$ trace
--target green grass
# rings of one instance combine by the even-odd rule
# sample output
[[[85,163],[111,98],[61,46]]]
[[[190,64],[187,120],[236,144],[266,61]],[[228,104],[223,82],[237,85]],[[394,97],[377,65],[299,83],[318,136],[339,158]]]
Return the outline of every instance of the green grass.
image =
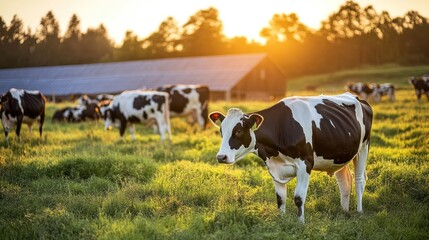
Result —
[[[363,200],[364,214],[357,214],[355,194],[353,189],[350,214],[341,210],[339,192],[335,179],[322,172],[313,172],[306,204],[306,224],[301,224],[297,219],[292,197],[296,181],[292,180],[288,186],[287,212],[284,216],[278,213],[274,188],[271,178],[262,161],[255,156],[249,156],[233,166],[219,165],[215,158],[221,140],[216,128],[211,127],[204,132],[180,119],[172,119],[173,142],[160,142],[158,135],[153,134],[151,129],[137,127],[137,140],[132,142],[128,131],[123,141],[119,140],[118,130],[104,132],[102,123],[54,124],[47,120],[44,135],[40,141],[35,132],[29,134],[26,125],[22,130],[21,142],[17,142],[14,132],[10,136],[10,144],[0,141],[0,239],[322,239],[429,239],[429,103],[425,100],[418,104],[411,89],[400,89],[395,102],[391,103],[384,99],[381,103],[373,103],[374,120],[368,164],[368,179]],[[224,112],[230,107],[241,107],[249,111],[257,110],[273,104],[268,102],[230,103],[219,102],[211,104],[211,110],[220,110]],[[50,118],[55,109],[65,106],[49,104],[47,114]],[[342,88],[339,82],[336,92]]]

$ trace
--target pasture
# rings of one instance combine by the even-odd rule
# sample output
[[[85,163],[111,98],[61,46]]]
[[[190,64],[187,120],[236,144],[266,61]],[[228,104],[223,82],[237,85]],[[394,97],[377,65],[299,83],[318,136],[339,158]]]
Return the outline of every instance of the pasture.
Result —
[[[40,142],[35,131],[30,135],[25,125],[21,132],[21,142],[17,142],[15,134],[10,134],[10,141],[7,146],[2,135],[0,142],[0,235],[2,239],[322,239],[429,239],[429,103],[425,97],[421,103],[417,103],[413,89],[405,83],[406,79],[398,76],[395,84],[401,84],[396,101],[392,103],[384,99],[379,103],[373,103],[374,118],[367,172],[368,178],[363,200],[364,214],[357,214],[354,188],[352,192],[350,213],[344,213],[341,208],[339,192],[335,178],[321,172],[312,172],[306,205],[306,225],[296,219],[296,209],[292,198],[296,180],[292,180],[288,185],[286,215],[279,214],[272,180],[262,161],[255,156],[249,156],[234,165],[220,165],[215,158],[221,139],[216,127],[211,126],[205,131],[200,131],[197,126],[189,126],[184,119],[172,119],[172,141],[160,142],[158,134],[153,134],[151,128],[137,127],[137,140],[133,142],[127,130],[123,141],[119,140],[119,130],[105,131],[102,122],[94,123],[65,124],[51,123],[50,118],[55,110],[66,105],[48,103],[47,108],[48,119],[44,128],[44,134]],[[258,110],[273,104],[269,102],[215,102],[210,105],[210,109],[226,112],[230,107],[239,107],[247,111]],[[307,83],[296,79],[289,88],[290,94],[305,95],[317,93],[300,91]],[[344,82],[338,82],[336,87],[330,82],[323,85],[329,93],[340,93]],[[378,79],[387,82],[390,77]]]

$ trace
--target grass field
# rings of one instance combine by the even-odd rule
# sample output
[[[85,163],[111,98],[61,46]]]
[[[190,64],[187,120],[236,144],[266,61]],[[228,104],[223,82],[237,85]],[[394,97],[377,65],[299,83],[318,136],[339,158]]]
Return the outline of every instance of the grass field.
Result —
[[[49,120],[54,110],[65,105],[47,104],[48,119],[41,142],[34,131],[30,136],[25,125],[22,130],[20,143],[12,132],[9,145],[0,139],[0,239],[323,239],[429,239],[429,102],[425,99],[417,104],[413,91],[405,83],[397,93],[397,101],[392,103],[384,99],[379,103],[372,104],[375,113],[367,171],[368,177],[363,203],[364,214],[356,214],[355,194],[353,189],[350,214],[341,210],[339,191],[335,179],[322,172],[312,172],[306,205],[306,224],[301,224],[296,217],[296,209],[292,199],[295,183],[295,179],[289,183],[286,215],[280,215],[277,209],[275,192],[271,178],[262,161],[255,156],[249,156],[233,166],[219,165],[215,158],[221,139],[214,126],[203,132],[179,119],[172,119],[173,142],[160,142],[158,135],[153,134],[151,129],[137,128],[137,141],[132,141],[127,131],[124,141],[119,140],[118,130],[104,131],[102,123],[52,124]],[[230,103],[219,102],[211,104],[211,110],[225,111],[230,107],[240,107],[247,111],[257,110],[273,104],[268,102]],[[289,86],[293,94],[318,94],[318,92],[302,92],[300,87],[310,84],[301,80]],[[334,89],[333,81],[320,86],[319,90],[328,86],[330,92],[341,92],[343,81],[339,81]],[[407,79],[395,75],[396,84]],[[380,80],[390,82],[390,76]]]

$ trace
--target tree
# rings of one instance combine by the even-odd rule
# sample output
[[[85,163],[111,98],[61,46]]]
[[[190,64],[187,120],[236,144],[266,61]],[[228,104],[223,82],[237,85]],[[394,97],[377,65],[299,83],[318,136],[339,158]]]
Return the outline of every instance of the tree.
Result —
[[[404,57],[405,62],[415,64],[423,62],[425,63],[429,62],[429,50],[428,46],[429,38],[429,23],[428,19],[422,16],[416,11],[410,11],[405,14],[402,23],[402,33],[400,36],[400,40],[403,45],[403,52],[407,54],[406,58]]]
[[[179,28],[176,21],[171,17],[169,17],[159,25],[158,31],[153,33],[147,38],[143,41],[143,45],[147,54],[150,58],[154,58],[165,57],[171,55],[172,53],[180,51],[179,43],[180,35]]]
[[[112,42],[108,37],[107,30],[102,23],[98,28],[94,29],[89,28],[85,34],[83,34],[81,43],[82,45],[82,51],[83,55],[81,60],[86,63],[92,63],[102,61],[108,61],[111,57],[113,49]]]
[[[67,30],[63,38],[63,41],[61,45],[62,64],[70,64],[83,63],[80,59],[81,55],[83,54],[81,48],[81,42],[82,34],[80,28],[80,20],[76,14],[73,14],[69,22]]]
[[[59,47],[60,49],[60,40],[61,40],[59,36],[60,30],[58,21],[55,18],[52,12],[53,11],[49,11],[41,20],[39,27],[36,34],[38,42],[38,45],[35,51],[33,62],[33,64],[38,65],[53,65],[58,64],[58,59],[60,56]]]
[[[272,18],[269,23],[269,27],[266,27],[261,30],[260,35],[268,41],[266,42],[275,42],[296,41],[304,41],[306,36],[309,32],[309,30],[304,24],[300,22],[298,17],[295,13],[289,14],[275,14]]]
[[[10,24],[7,28],[6,24],[2,20],[1,27],[0,32],[1,30],[2,60],[1,62],[3,67],[16,67],[24,64],[26,61],[24,57],[22,45],[25,39],[25,33],[23,30],[23,24],[21,18],[20,20],[16,14],[14,16],[10,23]]]
[[[225,48],[224,38],[223,31],[223,25],[219,18],[218,10],[214,8],[208,8],[210,9],[202,10],[198,11],[195,15],[191,16],[189,20],[183,26],[183,31],[181,39],[181,43],[183,50],[184,55],[190,56],[203,55],[209,55],[220,54],[224,52]]]
[[[125,35],[125,37],[123,41],[123,45],[118,50],[118,54],[117,58],[122,61],[127,60],[134,60],[141,59],[143,54],[142,42],[138,40],[138,37],[131,31],[127,31]]]

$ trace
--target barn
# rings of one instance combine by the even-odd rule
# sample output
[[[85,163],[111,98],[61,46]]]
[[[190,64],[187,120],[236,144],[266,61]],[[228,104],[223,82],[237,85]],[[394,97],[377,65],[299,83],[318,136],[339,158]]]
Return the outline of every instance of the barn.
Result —
[[[268,100],[283,97],[286,91],[286,76],[269,58],[264,52],[257,54],[245,54],[176,58],[119,62],[58,66],[8,69],[0,70],[0,93],[5,92],[13,87],[41,91],[51,99],[62,99],[83,94],[94,95],[104,93],[116,94],[125,90],[144,89],[152,89],[165,84],[200,84],[207,85],[211,92],[211,100]]]

